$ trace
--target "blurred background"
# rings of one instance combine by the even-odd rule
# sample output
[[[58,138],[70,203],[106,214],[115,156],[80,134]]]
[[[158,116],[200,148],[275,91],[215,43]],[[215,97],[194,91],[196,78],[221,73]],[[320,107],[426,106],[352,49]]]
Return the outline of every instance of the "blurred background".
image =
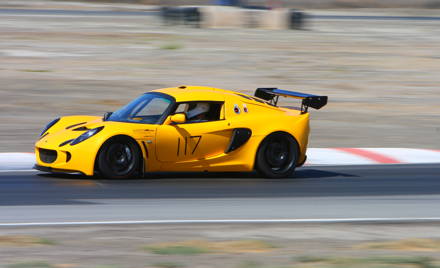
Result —
[[[440,82],[440,16],[437,7],[440,1],[419,1],[395,0],[381,1],[333,0],[301,1],[297,0],[243,2],[220,0],[214,2],[197,0],[135,1],[81,1],[1,0],[0,5],[0,151],[32,152],[34,141],[44,125],[57,116],[76,114],[99,115],[116,109],[142,93],[154,89],[185,84],[210,86],[241,91],[252,94],[257,87],[275,87],[329,96],[329,105],[320,111],[312,111],[311,147],[397,147],[440,148],[440,97],[438,86]],[[176,6],[191,5],[196,8]]]
[[[86,1],[0,0],[0,152],[32,152],[34,142],[46,123],[58,116],[80,114],[100,115],[115,110],[146,91],[181,85],[202,85],[235,90],[250,94],[258,87],[273,87],[329,96],[329,104],[320,111],[312,111],[310,147],[398,147],[440,149],[440,0],[274,0],[260,1],[228,0],[92,0]],[[153,225],[2,228],[0,235],[0,266],[20,268],[131,267],[235,267],[242,268],[307,267],[439,267],[440,251],[438,223],[386,225],[382,224],[340,225],[325,224],[195,225]],[[74,208],[81,215],[81,205],[94,203],[61,199],[65,189],[75,189],[73,196],[84,194],[111,198],[108,210],[97,215],[110,216],[120,194],[130,201],[128,206],[137,206],[132,193],[147,190],[154,186],[167,193],[169,184],[178,185],[177,190],[169,189],[171,198],[183,194],[188,181],[194,194],[210,189],[212,196],[221,194],[217,187],[223,187],[224,193],[251,192],[254,186],[264,192],[261,204],[265,205],[266,193],[282,203],[266,186],[271,185],[287,196],[301,195],[303,185],[315,199],[301,199],[300,208],[314,215],[313,204],[319,203],[324,215],[326,210],[319,196],[326,191],[341,203],[335,210],[342,214],[345,209],[344,189],[359,197],[365,189],[370,196],[358,201],[366,207],[381,195],[401,193],[392,188],[403,173],[418,175],[416,169],[391,170],[390,180],[381,180],[379,172],[375,173],[383,188],[368,184],[371,180],[357,180],[371,171],[366,167],[360,170],[350,169],[342,174],[339,169],[306,170],[299,174],[299,181],[266,181],[258,179],[225,178],[216,182],[206,177],[176,181],[164,180],[164,186],[157,181],[106,182],[70,177],[31,177],[25,185],[27,202],[34,202],[32,192],[34,188]],[[428,181],[435,187],[407,185],[405,192],[436,193],[435,170]],[[4,192],[15,182],[4,177]],[[8,205],[9,216],[14,217],[14,205]],[[389,211],[401,201],[392,199]],[[223,208],[213,201],[208,203],[215,209]],[[36,205],[53,206],[35,199]],[[241,199],[232,206],[239,211]],[[435,209],[436,202],[425,199]],[[292,105],[289,100],[283,100],[285,105]],[[416,206],[407,211],[418,211]]]

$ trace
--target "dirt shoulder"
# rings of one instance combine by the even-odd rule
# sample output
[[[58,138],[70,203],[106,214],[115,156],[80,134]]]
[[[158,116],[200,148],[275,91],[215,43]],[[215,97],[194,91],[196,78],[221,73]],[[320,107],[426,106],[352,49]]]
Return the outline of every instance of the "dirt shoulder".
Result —
[[[154,16],[47,16],[3,14],[0,18],[0,151],[33,151],[33,143],[42,127],[56,116],[75,114],[88,114],[99,115],[116,109],[142,93],[153,89],[184,84],[203,85],[236,90],[252,94],[255,88],[266,86],[329,95],[329,105],[319,111],[312,111],[312,129],[310,147],[401,147],[440,148],[440,95],[438,90],[440,62],[440,21],[310,20],[304,31],[277,31],[246,29],[197,29],[186,27],[164,27]],[[400,15],[401,11],[385,11],[389,15]],[[420,15],[430,11],[418,10]]]
[[[1,267],[119,267],[123,268],[152,267],[236,267],[240,268],[291,267],[438,267],[440,258],[440,234],[437,224],[257,224],[213,224],[199,225],[136,225],[57,227],[0,228],[0,251]]]

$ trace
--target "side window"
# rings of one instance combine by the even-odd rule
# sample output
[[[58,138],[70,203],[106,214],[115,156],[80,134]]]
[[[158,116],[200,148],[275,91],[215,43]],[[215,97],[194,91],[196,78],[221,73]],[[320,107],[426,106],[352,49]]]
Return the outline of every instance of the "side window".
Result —
[[[178,104],[178,105],[174,113],[186,113],[188,109],[188,105],[189,107],[188,103],[182,103]]]
[[[223,102],[200,101],[201,102],[193,102],[179,103],[174,113],[186,113],[187,123],[194,123],[203,122],[216,121],[221,119],[221,111],[223,106]]]

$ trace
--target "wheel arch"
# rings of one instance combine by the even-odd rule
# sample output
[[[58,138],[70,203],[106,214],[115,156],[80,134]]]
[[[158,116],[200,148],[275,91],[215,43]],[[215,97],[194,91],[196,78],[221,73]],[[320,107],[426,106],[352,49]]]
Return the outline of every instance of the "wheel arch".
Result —
[[[113,140],[120,138],[132,141],[138,148],[139,152],[139,156],[142,161],[142,165],[140,165],[139,170],[140,174],[143,176],[145,172],[146,160],[143,154],[148,155],[148,153],[143,151],[144,150],[137,140],[130,136],[126,134],[118,134],[109,137],[101,144],[95,156],[94,163],[94,175],[98,175],[98,158],[104,146]]]
[[[257,148],[254,158],[254,162],[253,169],[256,169],[257,167],[257,159],[259,151],[264,141],[270,136],[278,133],[290,136],[294,141],[296,146],[296,151],[297,153],[296,158],[297,162],[298,160],[301,155],[301,149],[299,145],[298,141],[295,136],[290,133],[286,131],[280,130],[275,130],[277,131],[273,131],[268,134],[262,139],[261,140],[258,145]],[[295,163],[296,166],[299,163]]]

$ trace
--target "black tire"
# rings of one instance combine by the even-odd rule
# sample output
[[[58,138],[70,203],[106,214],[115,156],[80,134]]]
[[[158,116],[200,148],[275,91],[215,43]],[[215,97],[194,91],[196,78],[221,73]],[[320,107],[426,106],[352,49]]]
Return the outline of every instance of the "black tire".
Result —
[[[111,179],[125,179],[132,178],[140,174],[139,173],[141,163],[140,150],[137,144],[131,139],[123,137],[116,137],[106,142],[102,147],[98,155],[97,164],[98,171],[101,176]]]
[[[291,135],[281,132],[276,132],[266,137],[261,144],[258,150],[256,158],[256,168],[259,173],[265,177],[270,178],[283,178],[291,176],[295,171],[298,155],[298,146],[296,141]]]

